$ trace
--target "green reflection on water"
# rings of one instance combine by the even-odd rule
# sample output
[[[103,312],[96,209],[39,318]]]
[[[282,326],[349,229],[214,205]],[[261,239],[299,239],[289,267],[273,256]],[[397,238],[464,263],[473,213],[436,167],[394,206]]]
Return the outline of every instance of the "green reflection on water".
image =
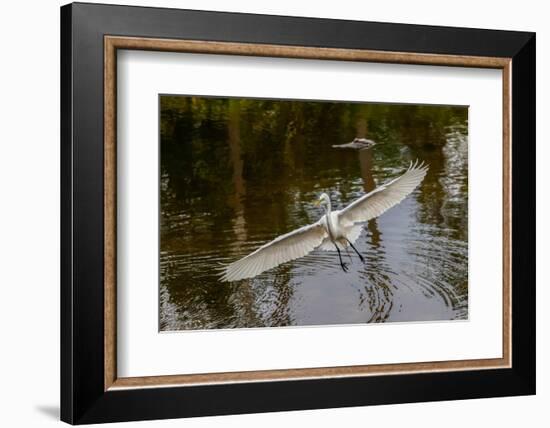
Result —
[[[467,107],[457,107],[290,101],[172,96],[161,96],[160,330],[226,328],[431,320],[466,319],[468,299],[467,142]],[[281,265],[252,279],[231,283],[219,283],[219,267],[243,256],[275,237],[318,219],[322,213],[311,204],[322,190],[330,195],[335,209],[339,209],[375,186],[403,172],[411,159],[425,160],[431,169],[420,187],[402,203],[367,224],[356,245],[368,260],[364,266],[355,257],[347,274],[340,270],[336,253],[317,251],[301,259]],[[378,143],[374,148],[362,151],[335,149],[331,145],[349,142],[356,137],[366,137]]]

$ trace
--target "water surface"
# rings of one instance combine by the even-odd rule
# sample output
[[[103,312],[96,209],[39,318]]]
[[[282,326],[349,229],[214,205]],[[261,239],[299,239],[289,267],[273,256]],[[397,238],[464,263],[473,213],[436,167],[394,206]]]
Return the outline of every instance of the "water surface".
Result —
[[[467,319],[468,299],[468,195],[467,108],[457,107],[288,101],[172,96],[161,96],[160,179],[160,330],[171,330],[284,326]],[[239,259],[277,236],[318,220],[323,211],[312,204],[321,192],[329,193],[334,209],[340,209],[374,187],[404,172],[410,160],[423,159],[431,168],[420,187],[400,204],[366,224],[355,246],[367,259],[363,265],[351,251],[348,274],[341,270],[336,252],[316,251],[305,257],[282,265],[251,279],[228,283],[219,282],[220,266]],[[361,151],[336,149],[331,145],[349,142],[356,137],[366,137],[379,143],[371,149]]]

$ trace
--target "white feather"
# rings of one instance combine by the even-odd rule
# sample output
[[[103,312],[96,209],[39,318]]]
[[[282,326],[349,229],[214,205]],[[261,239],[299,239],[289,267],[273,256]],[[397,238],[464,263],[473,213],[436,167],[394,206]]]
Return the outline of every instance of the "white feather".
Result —
[[[357,224],[350,227],[345,227],[343,233],[346,239],[337,241],[340,246],[340,249],[348,247],[349,245],[348,241],[354,244],[359,237],[362,231],[363,227],[361,224]],[[319,250],[328,251],[335,251],[335,243],[327,236],[322,242],[318,248]]]
[[[407,196],[414,191],[417,186],[421,183],[427,173],[428,167],[423,164],[411,164],[407,171],[402,175],[387,183],[380,186],[374,190],[356,200],[339,212],[339,219],[342,224],[347,225],[362,223],[379,216],[392,207],[398,204]]]
[[[305,256],[321,244],[324,238],[328,236],[326,229],[321,220],[311,225],[308,225],[281,236],[266,244],[245,257],[225,267],[224,273],[222,277],[222,281],[235,281],[247,278],[251,278],[267,270],[286,262]]]

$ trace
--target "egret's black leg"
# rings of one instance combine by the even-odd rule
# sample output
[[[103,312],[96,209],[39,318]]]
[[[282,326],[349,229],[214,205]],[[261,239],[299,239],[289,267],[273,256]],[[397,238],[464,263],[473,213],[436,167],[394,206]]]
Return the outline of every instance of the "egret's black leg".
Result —
[[[346,238],[347,241],[352,248],[356,253],[362,262],[365,263],[365,259],[355,247],[350,241]]]
[[[337,250],[339,258],[340,264],[344,272],[347,272],[348,270],[348,264],[343,262],[340,250],[337,245],[336,243],[335,246]]]

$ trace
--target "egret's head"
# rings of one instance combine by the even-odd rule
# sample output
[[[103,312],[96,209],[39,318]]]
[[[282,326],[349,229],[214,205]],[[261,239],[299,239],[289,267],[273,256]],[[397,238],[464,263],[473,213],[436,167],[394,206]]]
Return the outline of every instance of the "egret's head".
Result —
[[[326,193],[322,193],[319,197],[314,203],[315,206],[317,207],[321,206],[325,208],[330,205],[330,201],[329,197]]]

